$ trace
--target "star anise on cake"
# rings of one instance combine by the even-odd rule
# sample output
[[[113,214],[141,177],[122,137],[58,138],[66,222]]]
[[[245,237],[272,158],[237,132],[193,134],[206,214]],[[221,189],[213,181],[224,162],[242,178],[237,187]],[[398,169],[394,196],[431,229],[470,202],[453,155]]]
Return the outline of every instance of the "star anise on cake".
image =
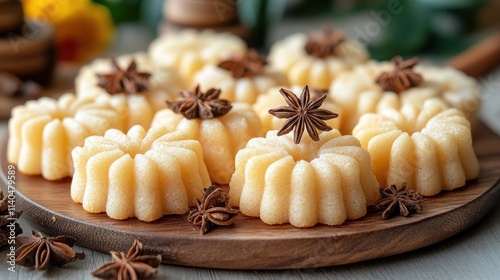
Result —
[[[175,101],[166,101],[169,108],[176,113],[182,114],[186,119],[193,119],[197,118],[202,119],[209,119],[225,115],[232,107],[231,103],[227,100],[218,98],[222,90],[212,88],[204,92],[201,91],[199,85],[197,85],[194,91],[184,90],[180,92],[180,98]]]
[[[396,215],[407,216],[412,213],[421,213],[423,209],[422,205],[420,204],[423,200],[423,197],[417,192],[413,190],[406,190],[406,185],[404,182],[398,191],[396,185],[392,185],[388,188],[380,188],[380,193],[382,197],[378,200],[373,205],[376,210],[383,210],[382,218],[386,219]]]
[[[229,196],[225,193],[223,189],[214,185],[205,189],[205,192],[201,201],[197,199],[196,203],[196,207],[192,208],[189,213],[187,219],[196,226],[200,226],[200,233],[205,234],[215,226],[228,226],[234,223],[236,217],[239,213],[239,210],[231,208],[228,204]]]
[[[111,251],[112,261],[103,265],[92,273],[93,276],[102,279],[116,279],[120,280],[137,279],[148,279],[156,277],[157,273],[157,268],[161,263],[162,259],[162,255],[143,255],[143,245],[139,240],[134,240],[134,243],[126,255],[123,252]]]
[[[264,68],[267,63],[266,59],[258,54],[254,49],[250,49],[242,56],[233,56],[219,63],[218,67],[231,72],[231,73],[234,78],[241,78],[247,76],[252,77],[263,73]]]
[[[138,72],[135,60],[132,60],[127,68],[123,70],[118,64],[114,57],[111,61],[112,67],[113,69],[111,73],[103,74],[96,74],[98,78],[98,86],[106,90],[110,94],[115,94],[123,92],[129,94],[133,94],[149,90],[150,88],[149,79],[152,74],[144,72]]]
[[[309,34],[307,41],[305,45],[305,50],[307,54],[320,58],[324,58],[330,56],[335,55],[336,48],[342,43],[344,42],[346,37],[344,33],[335,31],[329,25],[321,32],[314,32]]]
[[[8,197],[3,195],[3,193],[0,189],[0,248],[8,244],[10,235],[12,231],[16,237],[23,232],[21,227],[16,221],[21,215],[23,211],[13,211],[11,208],[9,211],[9,204]]]
[[[299,144],[305,128],[313,141],[319,141],[319,136],[317,130],[326,131],[330,131],[333,127],[328,126],[324,120],[329,120],[337,117],[339,115],[328,110],[320,108],[327,95],[325,94],[318,98],[311,101],[310,98],[310,92],[307,84],[303,89],[299,99],[292,91],[283,88],[279,89],[281,93],[288,105],[289,106],[282,106],[269,110],[269,113],[280,119],[285,118],[287,119],[283,126],[278,132],[278,136],[286,134],[293,130],[294,130],[294,143]]]
[[[384,91],[390,91],[394,92],[399,93],[412,87],[418,86],[423,80],[422,76],[414,71],[413,68],[419,61],[417,57],[407,60],[403,60],[401,56],[397,56],[391,60],[394,65],[393,71],[389,71],[383,72],[376,78],[376,83],[380,85]]]
[[[45,237],[39,232],[32,230],[32,236],[20,236],[16,238],[16,245],[18,246],[15,252],[16,258],[16,264],[19,265],[40,270],[45,270],[51,264],[60,266],[78,259],[85,259],[85,253],[75,253],[72,248],[75,242],[75,238],[67,236]]]

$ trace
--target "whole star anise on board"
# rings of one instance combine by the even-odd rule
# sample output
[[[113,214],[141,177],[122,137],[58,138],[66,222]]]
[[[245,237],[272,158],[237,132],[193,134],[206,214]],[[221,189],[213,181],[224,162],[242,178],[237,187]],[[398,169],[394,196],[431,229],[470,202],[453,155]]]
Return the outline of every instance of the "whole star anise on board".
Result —
[[[384,210],[382,214],[382,218],[386,219],[396,215],[407,216],[411,213],[421,213],[423,209],[422,205],[420,204],[423,200],[423,197],[417,192],[413,190],[406,190],[406,185],[404,182],[399,190],[398,190],[396,186],[392,185],[388,188],[380,188],[380,194],[383,196],[378,200],[373,205],[376,210]]]
[[[276,117],[289,119],[283,124],[283,127],[279,130],[278,135],[279,136],[286,134],[293,130],[294,130],[294,143],[299,144],[305,128],[313,141],[319,141],[319,136],[317,130],[326,131],[330,131],[333,127],[328,126],[324,120],[329,120],[337,117],[339,115],[328,110],[319,108],[327,96],[326,94],[312,101],[310,99],[310,93],[307,84],[303,89],[299,100],[294,93],[281,87],[280,92],[289,106],[282,106],[269,110],[269,113]]]
[[[219,97],[221,90],[212,88],[206,91],[205,93],[200,90],[200,86],[198,84],[194,91],[184,90],[180,92],[180,99],[173,101],[166,101],[169,108],[176,113],[182,114],[186,119],[193,119],[197,118],[202,119],[209,119],[225,115],[232,107],[231,103],[227,100],[223,99],[219,99]]]
[[[122,252],[111,251],[112,261],[103,265],[91,274],[95,277],[103,279],[112,279],[125,280],[129,279],[133,280],[138,279],[147,279],[156,277],[157,273],[157,268],[161,264],[162,256],[160,255],[155,256],[151,255],[143,255],[143,244],[135,239],[133,244],[126,255]]]
[[[67,236],[45,237],[39,232],[32,230],[32,236],[20,236],[16,238],[17,248],[15,252],[16,258],[16,264],[19,265],[40,270],[45,270],[51,264],[60,266],[78,259],[85,259],[85,253],[75,253],[72,248],[75,242],[75,238]]]
[[[307,41],[305,45],[305,50],[307,54],[320,58],[324,58],[335,54],[335,50],[340,44],[344,42],[346,37],[344,33],[340,32],[335,32],[330,26],[326,26],[323,32],[314,32],[309,34]]]
[[[376,83],[380,85],[384,91],[390,91],[394,92],[399,93],[412,87],[418,86],[423,80],[422,76],[414,71],[413,68],[418,62],[420,60],[416,57],[408,60],[403,60],[401,56],[397,56],[391,60],[394,65],[394,71],[389,71],[383,72],[376,78]]]
[[[17,211],[9,210],[9,204],[8,197],[3,195],[3,193],[0,189],[0,248],[8,244],[9,237],[11,236],[11,232],[14,232],[16,236],[22,233],[23,231],[20,225],[15,221],[22,215],[22,211]]]
[[[246,76],[251,77],[258,75],[263,73],[264,67],[267,63],[266,59],[258,54],[254,49],[250,49],[242,56],[234,56],[227,59],[219,63],[218,67],[231,72],[231,73],[234,78],[241,78]]]
[[[216,225],[221,226],[228,226],[234,223],[236,217],[239,213],[239,210],[231,208],[228,204],[229,197],[222,188],[215,186],[211,186],[206,189],[201,201],[197,199],[196,203],[196,207],[191,209],[187,217],[188,221],[199,227],[200,225],[200,233],[205,234]]]
[[[116,94],[122,92],[129,94],[133,94],[149,90],[150,88],[149,79],[152,75],[150,73],[142,72],[137,72],[137,64],[133,59],[125,70],[120,67],[114,57],[111,61],[112,67],[113,69],[111,73],[103,74],[96,74],[98,78],[98,86],[105,89],[109,94]]]

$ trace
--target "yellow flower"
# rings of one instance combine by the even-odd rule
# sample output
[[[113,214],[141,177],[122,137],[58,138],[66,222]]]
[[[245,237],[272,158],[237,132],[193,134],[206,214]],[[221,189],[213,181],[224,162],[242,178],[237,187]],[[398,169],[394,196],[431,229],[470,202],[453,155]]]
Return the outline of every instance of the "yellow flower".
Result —
[[[94,3],[89,0],[24,0],[23,3],[24,12],[26,17],[44,22],[48,22],[54,26],[55,32],[57,51],[59,60],[79,62],[84,62],[106,49],[113,35],[113,25],[111,15],[108,9],[101,5]]]

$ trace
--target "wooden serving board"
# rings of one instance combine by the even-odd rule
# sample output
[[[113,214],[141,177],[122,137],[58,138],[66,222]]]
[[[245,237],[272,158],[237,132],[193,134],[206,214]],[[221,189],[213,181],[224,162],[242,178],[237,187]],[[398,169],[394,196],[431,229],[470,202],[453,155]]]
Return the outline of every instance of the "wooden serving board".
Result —
[[[296,228],[290,225],[269,226],[257,219],[240,215],[233,226],[216,228],[204,236],[186,220],[186,216],[168,216],[151,223],[142,222],[136,219],[119,221],[108,218],[105,214],[88,214],[80,205],[73,202],[70,197],[70,179],[50,183],[38,176],[27,176],[17,172],[16,176],[17,198],[17,210],[24,209],[24,217],[48,235],[68,235],[76,237],[80,245],[101,251],[117,250],[126,251],[136,238],[144,243],[147,253],[162,254],[165,263],[203,267],[237,269],[276,269],[313,267],[345,264],[402,253],[433,244],[461,232],[478,221],[496,205],[500,195],[500,139],[484,126],[480,125],[475,134],[475,148],[480,160],[481,172],[479,179],[468,183],[466,187],[450,192],[444,192],[423,202],[424,212],[407,218],[397,217],[384,221],[378,213],[372,213],[361,219],[347,222],[341,226],[317,226],[305,229]],[[0,145],[1,185],[5,190],[8,166],[5,155],[7,138]]]

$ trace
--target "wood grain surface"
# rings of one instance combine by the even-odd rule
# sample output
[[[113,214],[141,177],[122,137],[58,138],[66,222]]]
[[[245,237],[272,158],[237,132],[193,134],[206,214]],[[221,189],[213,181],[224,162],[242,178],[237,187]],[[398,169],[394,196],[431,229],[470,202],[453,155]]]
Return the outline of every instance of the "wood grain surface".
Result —
[[[76,237],[80,245],[101,251],[117,250],[126,251],[134,239],[142,240],[148,253],[161,253],[165,263],[202,267],[241,269],[275,269],[313,267],[345,264],[402,253],[433,244],[460,232],[471,226],[479,220],[496,204],[500,194],[500,188],[497,182],[500,176],[500,139],[482,125],[475,134],[475,146],[480,159],[481,171],[479,179],[468,183],[466,187],[452,192],[444,192],[438,196],[426,199],[423,204],[424,212],[409,218],[400,217],[384,220],[377,214],[369,214],[361,219],[347,222],[341,226],[317,226],[306,229],[299,229],[289,225],[269,226],[255,218],[240,216],[232,227],[217,228],[205,235],[200,235],[199,230],[188,223],[185,216],[168,216],[151,223],[142,222],[136,219],[119,221],[108,218],[105,214],[90,214],[84,211],[81,206],[71,200],[69,192],[70,179],[50,183],[38,176],[28,176],[16,173],[17,201],[19,208],[24,210],[25,217],[51,235],[65,234]],[[2,185],[6,185],[5,174],[8,165],[5,158],[6,142],[5,137],[1,144]]]

